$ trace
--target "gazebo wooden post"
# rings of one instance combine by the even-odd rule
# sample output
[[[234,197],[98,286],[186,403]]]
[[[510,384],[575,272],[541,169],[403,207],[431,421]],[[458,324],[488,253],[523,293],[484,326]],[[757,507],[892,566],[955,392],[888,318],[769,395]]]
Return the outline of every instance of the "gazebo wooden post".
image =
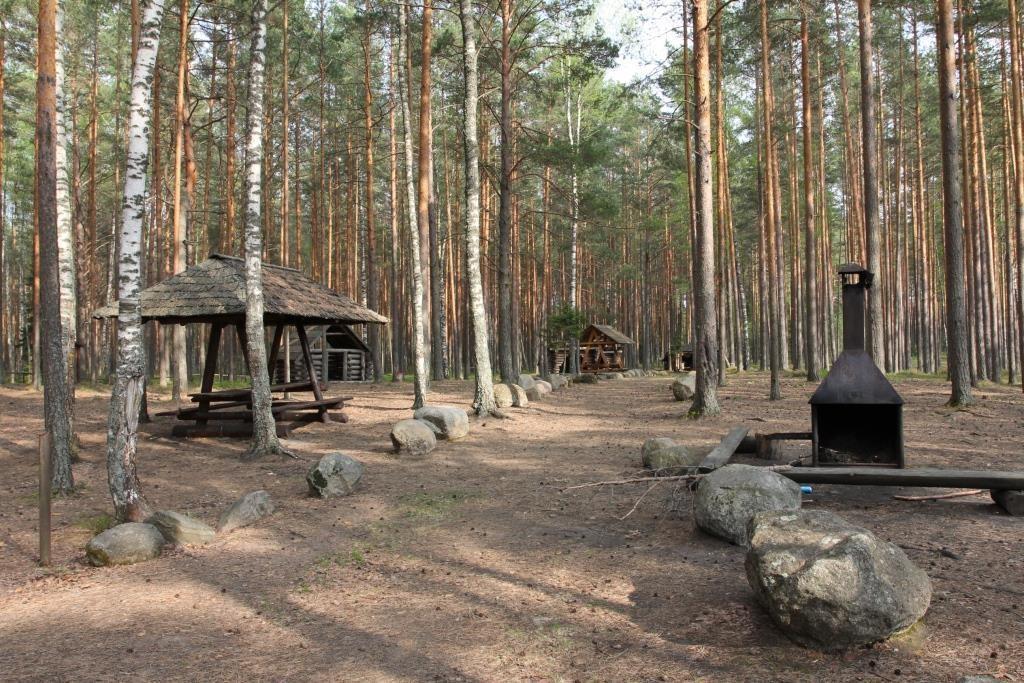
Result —
[[[214,378],[216,371],[220,340],[223,324],[219,323],[212,323],[208,343],[200,391],[204,396],[212,391]],[[208,415],[210,400],[201,398],[199,402],[199,415]],[[201,417],[197,420],[197,424],[205,425],[208,421],[205,417]]]
[[[247,337],[244,320],[243,320],[234,324],[237,337],[240,345],[247,374],[249,373],[249,357]]]
[[[320,387],[319,379],[317,378],[308,339],[304,325],[300,324],[295,325],[311,384],[314,397],[317,402],[323,401],[323,397]],[[318,412],[321,422],[331,422],[326,406],[320,406]],[[326,376],[326,367],[324,367],[325,373]]]
[[[276,324],[275,326],[273,339],[268,352],[268,372],[271,385],[274,384],[275,365],[278,357],[284,330],[284,324]]]

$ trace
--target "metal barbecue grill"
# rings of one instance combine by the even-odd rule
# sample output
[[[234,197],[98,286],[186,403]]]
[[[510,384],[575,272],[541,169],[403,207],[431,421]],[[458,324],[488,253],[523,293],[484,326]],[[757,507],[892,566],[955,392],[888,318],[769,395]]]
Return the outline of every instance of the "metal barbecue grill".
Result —
[[[839,269],[842,285],[843,307],[843,350],[826,377],[809,401],[812,407],[812,465],[868,465],[903,468],[905,464],[902,419],[903,400],[865,350],[865,325],[866,293],[873,283],[873,274],[857,264],[843,264]]]

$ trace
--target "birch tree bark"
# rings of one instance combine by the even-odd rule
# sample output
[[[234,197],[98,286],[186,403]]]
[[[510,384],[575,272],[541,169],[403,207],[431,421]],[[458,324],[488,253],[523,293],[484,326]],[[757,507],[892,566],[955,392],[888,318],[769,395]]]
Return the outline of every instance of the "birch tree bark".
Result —
[[[424,324],[424,281],[420,253],[420,238],[416,216],[417,198],[415,187],[415,179],[410,99],[411,95],[411,66],[408,50],[408,8],[404,5],[399,11],[399,72],[404,74],[398,89],[401,102],[403,123],[403,143],[405,160],[407,199],[406,204],[408,225],[410,233],[410,251],[413,289],[414,410],[425,405],[427,390],[426,344]]]
[[[937,0],[936,45],[939,74],[939,108],[942,148],[943,186],[943,204],[945,237],[948,365],[952,388],[949,406],[962,407],[972,403],[965,286],[964,231],[960,126],[958,121],[956,61],[951,0]]]
[[[715,416],[721,412],[717,397],[718,367],[718,324],[715,307],[716,297],[711,150],[711,111],[708,0],[693,0],[694,54],[694,78],[696,134],[695,184],[696,228],[696,241],[694,254],[696,345],[694,350],[697,375],[693,403],[688,415],[695,418]]]
[[[137,434],[139,408],[142,398],[145,367],[140,301],[141,281],[142,231],[147,205],[146,189],[152,97],[152,81],[159,47],[160,29],[165,0],[147,0],[142,12],[138,49],[133,68],[131,102],[128,126],[129,131],[119,243],[118,281],[119,313],[117,323],[117,363],[112,391],[107,440],[108,483],[117,519],[121,521],[139,521],[147,515],[136,472]]]
[[[253,433],[249,449],[243,455],[243,459],[251,460],[270,454],[287,454],[278,441],[273,413],[264,331],[264,305],[261,268],[263,247],[262,242],[261,206],[262,200],[261,176],[263,157],[263,93],[267,11],[266,0],[254,0],[251,16],[252,41],[250,58],[246,160],[246,199],[244,237],[246,296],[245,326],[248,350],[248,361],[252,390]]]
[[[66,410],[69,427],[67,442],[54,447],[55,459],[69,458],[66,467],[70,472],[70,460],[75,456],[74,415],[78,307],[76,261],[73,217],[71,203],[71,165],[68,159],[68,151],[71,145],[66,123],[68,119],[65,93],[65,75],[63,51],[58,43],[55,56],[56,78],[56,118],[55,139],[57,228],[60,294],[61,346],[64,359],[64,393],[67,404]],[[56,7],[56,35],[59,43],[63,35],[63,0],[58,0]],[[54,472],[62,468],[55,465]]]
[[[460,0],[459,10],[463,36],[463,65],[465,84],[465,97],[463,105],[464,127],[463,133],[465,176],[465,243],[476,370],[474,409],[478,415],[497,414],[494,393],[489,349],[487,313],[485,306],[480,265],[480,178],[477,118],[478,82],[476,32],[472,10],[472,0]]]
[[[74,484],[71,470],[70,443],[71,428],[69,416],[60,296],[59,221],[58,195],[59,167],[56,156],[62,131],[59,126],[56,54],[57,49],[57,0],[41,0],[38,11],[38,53],[36,135],[37,145],[37,198],[36,215],[38,220],[41,366],[44,388],[44,411],[45,427],[52,437],[53,486],[59,493],[70,493]]]

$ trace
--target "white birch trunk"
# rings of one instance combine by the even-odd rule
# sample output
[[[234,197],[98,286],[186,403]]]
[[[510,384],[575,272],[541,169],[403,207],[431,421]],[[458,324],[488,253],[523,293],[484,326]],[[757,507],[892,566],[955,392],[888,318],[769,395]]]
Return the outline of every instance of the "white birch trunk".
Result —
[[[143,394],[145,365],[140,302],[141,280],[142,231],[147,205],[146,189],[151,113],[152,80],[159,48],[160,28],[165,0],[147,0],[142,13],[138,51],[133,69],[128,146],[125,174],[121,228],[119,238],[119,258],[118,279],[119,313],[117,322],[118,354],[114,386],[112,390],[107,442],[108,481],[117,519],[138,521],[146,516],[136,471],[137,433],[139,409]]]
[[[408,91],[410,76],[405,70],[407,45],[407,24],[406,9],[402,6],[399,10],[399,73],[405,73],[405,78],[401,79],[399,90],[402,109],[404,140],[404,151],[406,163],[407,208],[411,242],[410,246],[413,287],[413,300],[414,398],[414,408],[422,407],[426,403],[427,385],[426,346],[425,328],[423,319],[424,283],[420,253],[420,242],[415,212],[417,204],[413,156],[411,115]]]
[[[246,147],[246,198],[244,240],[246,291],[246,331],[252,391],[253,433],[251,445],[243,458],[252,459],[268,454],[283,452],[278,440],[274,421],[264,333],[264,305],[261,266],[262,251],[261,218],[261,175],[263,151],[263,87],[266,38],[266,0],[254,0],[251,18],[252,36],[248,107],[248,135]]]
[[[460,0],[459,10],[464,41],[463,56],[465,87],[463,140],[464,144],[465,182],[465,236],[467,271],[469,279],[470,299],[476,368],[474,409],[479,416],[496,413],[497,408],[495,402],[488,338],[488,323],[484,300],[480,263],[480,181],[477,120],[478,80],[476,38],[471,0]]]
[[[62,47],[64,2],[58,1],[56,13],[56,33],[58,44],[55,57],[56,73],[56,148],[57,194],[56,198],[60,296],[61,345],[65,361],[67,412],[71,427],[68,436],[70,442],[56,449],[56,453],[67,452],[70,456],[74,451],[74,406],[76,366],[77,314],[76,267],[73,219],[71,205],[70,180],[71,174],[68,159],[68,150],[71,145],[66,124],[66,98],[64,92],[65,73]]]

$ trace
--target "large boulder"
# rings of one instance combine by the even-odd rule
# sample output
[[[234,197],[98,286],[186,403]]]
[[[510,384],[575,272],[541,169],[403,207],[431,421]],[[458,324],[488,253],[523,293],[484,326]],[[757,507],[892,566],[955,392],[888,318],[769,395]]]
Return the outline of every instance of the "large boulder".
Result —
[[[741,546],[748,545],[748,524],[755,514],[766,511],[784,511],[799,510],[801,502],[801,490],[797,483],[766,468],[740,464],[730,464],[713,471],[701,480],[694,497],[694,511],[696,523],[702,530]]]
[[[205,545],[213,540],[216,533],[213,528],[202,522],[183,514],[169,510],[164,510],[153,513],[146,522],[156,527],[161,533],[168,543],[179,545]]]
[[[597,375],[585,373],[580,374],[575,376],[573,381],[577,383],[584,384],[594,384],[598,383],[599,379]]]
[[[436,437],[434,431],[430,425],[423,421],[415,419],[404,419],[394,425],[390,435],[395,453],[413,456],[422,456],[431,452],[436,446]]]
[[[341,453],[335,452],[324,456],[320,461],[309,470],[307,477],[310,495],[326,498],[331,497],[346,496],[352,493],[361,481],[365,468],[361,462],[351,457]]]
[[[435,406],[425,406],[415,411],[414,417],[428,424],[438,438],[451,440],[455,440],[466,436],[469,432],[469,424],[467,412],[463,409],[454,406],[439,405]]]
[[[518,378],[517,384],[525,390],[529,390],[531,388],[535,385],[535,381],[533,377],[527,374],[520,374]]]
[[[605,380],[624,380],[624,375],[620,372],[606,372],[604,373],[600,373],[600,379]]]
[[[545,380],[539,379],[535,381],[535,386],[542,396],[552,393],[553,389],[553,385]]]
[[[268,492],[264,490],[258,490],[247,494],[235,502],[221,514],[218,524],[218,532],[227,533],[239,528],[251,525],[263,517],[270,514],[274,511],[273,503]]]
[[[514,403],[513,394],[509,386],[504,384],[494,384],[494,393],[496,406],[500,409],[513,407]]]
[[[781,630],[798,643],[826,650],[840,650],[869,644],[902,632],[916,623],[927,612],[931,595],[931,583],[925,572],[911,562],[899,547],[878,538],[868,530],[853,525],[829,511],[765,511],[754,517],[750,525],[750,548],[746,557],[746,574],[755,595]]]
[[[695,393],[696,381],[696,373],[690,372],[679,376],[672,382],[672,393],[676,401],[684,401],[692,399]]]
[[[106,566],[132,564],[152,559],[159,556],[165,543],[164,537],[158,528],[150,523],[129,523],[118,525],[104,531],[90,540],[86,547],[87,560],[94,566]]]
[[[551,374],[548,380],[553,390],[556,391],[565,388],[569,386],[569,380],[566,376],[559,374]]]
[[[525,389],[525,394],[529,401],[540,401],[544,395],[538,385],[534,383],[534,385],[530,387]]]
[[[529,406],[529,399],[526,390],[516,384],[507,384],[506,386],[510,391],[512,398],[512,405],[516,407],[523,408]]]

